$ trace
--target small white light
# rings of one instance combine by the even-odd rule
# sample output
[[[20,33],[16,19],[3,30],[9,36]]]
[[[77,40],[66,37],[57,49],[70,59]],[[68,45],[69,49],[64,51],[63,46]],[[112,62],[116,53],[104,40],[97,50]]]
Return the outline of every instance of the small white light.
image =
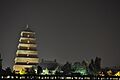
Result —
[[[28,50],[31,48],[27,47]]]
[[[29,39],[27,42],[28,43],[30,43]]]
[[[27,35],[27,37],[30,37],[30,35]]]

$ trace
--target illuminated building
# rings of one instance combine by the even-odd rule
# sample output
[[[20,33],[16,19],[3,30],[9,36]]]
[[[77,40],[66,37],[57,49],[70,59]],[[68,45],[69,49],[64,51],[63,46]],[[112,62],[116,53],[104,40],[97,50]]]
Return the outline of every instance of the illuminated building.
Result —
[[[28,26],[29,25],[27,25],[25,30],[22,30],[20,36],[18,47],[17,51],[16,52],[16,56],[14,62],[15,62],[13,66],[13,72],[14,70],[17,74],[18,73],[22,70],[25,70],[30,68],[34,66],[37,66],[39,62],[38,53],[37,48],[36,50],[37,46],[36,41],[35,32],[31,30]]]
[[[43,75],[47,74],[51,75],[49,74],[55,74],[55,73],[58,69],[59,65],[60,66],[57,62],[56,59],[53,61],[44,60],[42,59],[39,65],[40,66],[42,67],[43,71],[42,75],[43,73]]]

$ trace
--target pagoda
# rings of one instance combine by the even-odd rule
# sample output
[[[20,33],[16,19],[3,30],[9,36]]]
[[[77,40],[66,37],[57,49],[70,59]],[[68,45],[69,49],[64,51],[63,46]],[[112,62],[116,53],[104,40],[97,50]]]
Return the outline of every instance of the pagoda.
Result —
[[[25,30],[22,30],[20,36],[19,42],[16,53],[16,56],[14,60],[13,71],[15,71],[15,73],[18,73],[22,70],[30,69],[32,67],[37,66],[39,62],[38,53],[37,48],[36,50],[37,46],[36,41],[35,32],[30,29],[28,25],[27,25]]]

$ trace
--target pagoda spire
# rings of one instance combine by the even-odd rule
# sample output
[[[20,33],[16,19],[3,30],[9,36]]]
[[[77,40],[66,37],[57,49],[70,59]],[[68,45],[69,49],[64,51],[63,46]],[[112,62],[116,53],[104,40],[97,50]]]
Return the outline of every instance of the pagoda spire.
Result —
[[[29,27],[27,23],[26,27],[28,30]]]
[[[31,30],[31,26],[27,24],[26,23],[25,28],[23,31],[31,32],[35,32]]]

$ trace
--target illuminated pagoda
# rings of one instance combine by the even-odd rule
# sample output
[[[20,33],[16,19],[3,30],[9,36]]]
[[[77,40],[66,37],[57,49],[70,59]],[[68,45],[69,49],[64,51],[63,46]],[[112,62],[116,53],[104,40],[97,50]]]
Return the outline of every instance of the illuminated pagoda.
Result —
[[[30,69],[32,67],[37,66],[39,62],[38,53],[37,48],[36,50],[37,46],[36,41],[35,32],[31,30],[28,26],[29,25],[27,25],[25,30],[23,30],[21,31],[21,35],[19,41],[18,47],[16,53],[15,62],[13,66],[13,71],[15,71],[15,73],[18,73],[22,70]]]

